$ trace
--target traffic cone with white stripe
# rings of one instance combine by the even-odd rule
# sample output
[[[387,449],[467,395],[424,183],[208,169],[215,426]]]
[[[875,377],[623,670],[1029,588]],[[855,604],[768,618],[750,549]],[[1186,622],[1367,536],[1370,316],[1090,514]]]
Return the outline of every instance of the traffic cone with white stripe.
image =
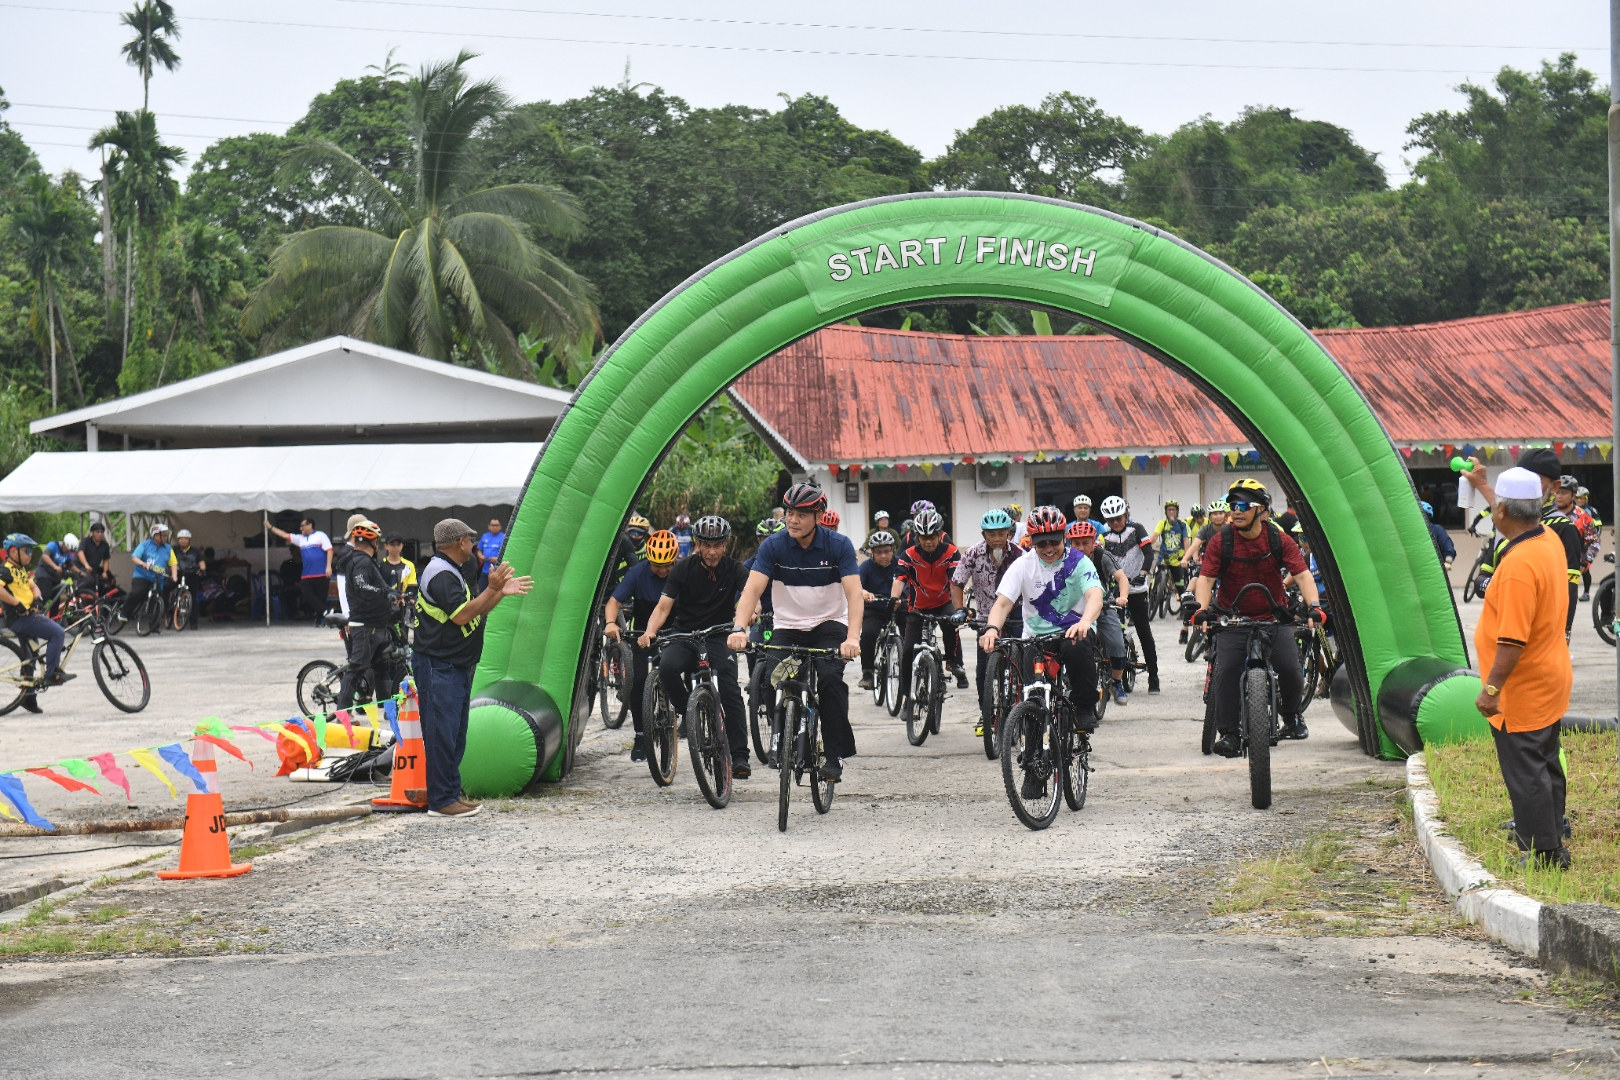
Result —
[[[193,742],[191,764],[201,776],[204,790],[188,795],[178,870],[158,872],[157,877],[167,880],[239,876],[252,870],[252,863],[232,864],[213,744],[199,739]]]
[[[408,685],[398,721],[399,739],[394,749],[391,792],[387,799],[372,799],[373,811],[383,813],[406,813],[423,812],[427,810],[425,794],[426,784],[425,751],[416,695],[414,685]],[[421,793],[421,801],[416,801],[408,796],[413,793]]]

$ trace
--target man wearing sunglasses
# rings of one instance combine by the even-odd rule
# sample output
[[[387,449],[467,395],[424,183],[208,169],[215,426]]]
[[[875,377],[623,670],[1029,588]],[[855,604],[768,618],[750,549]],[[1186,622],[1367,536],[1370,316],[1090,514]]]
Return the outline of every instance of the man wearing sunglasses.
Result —
[[[1286,603],[1286,583],[1298,585],[1312,619],[1325,624],[1317,587],[1296,541],[1269,520],[1271,498],[1266,488],[1257,480],[1245,478],[1235,483],[1228,493],[1229,520],[1205,546],[1194,590],[1198,610],[1194,621],[1204,622],[1213,616],[1212,593],[1223,608],[1229,608],[1245,584],[1262,583],[1270,598],[1251,590],[1239,603],[1238,614],[1264,618]],[[1239,683],[1246,657],[1242,644],[1249,631],[1236,628],[1215,633],[1215,668],[1209,692],[1214,695],[1218,738],[1213,751],[1228,758],[1241,755]],[[1271,629],[1273,665],[1281,694],[1282,738],[1301,740],[1309,735],[1302,718],[1303,677],[1298,660],[1293,621],[1279,622]]]

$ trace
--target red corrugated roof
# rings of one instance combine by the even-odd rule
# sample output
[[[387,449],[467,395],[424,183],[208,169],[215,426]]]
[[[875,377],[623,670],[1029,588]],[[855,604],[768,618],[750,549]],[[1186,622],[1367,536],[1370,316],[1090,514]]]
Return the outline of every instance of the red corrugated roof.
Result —
[[[807,461],[842,463],[1051,450],[1217,448],[1246,444],[1239,429],[1184,377],[1129,344],[1111,336],[1033,337],[941,335],[838,325],[807,336],[746,373],[733,390]],[[1610,432],[1608,303],[1595,302],[1425,325],[1317,332],[1317,336],[1356,381],[1396,442],[1506,442],[1511,439],[1602,439]]]

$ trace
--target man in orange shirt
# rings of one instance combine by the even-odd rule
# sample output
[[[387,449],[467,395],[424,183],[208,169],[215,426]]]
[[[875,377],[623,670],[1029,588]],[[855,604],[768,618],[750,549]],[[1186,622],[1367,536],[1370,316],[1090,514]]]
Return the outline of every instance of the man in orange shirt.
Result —
[[[1571,857],[1562,840],[1566,782],[1560,759],[1559,721],[1568,707],[1574,672],[1564,632],[1568,604],[1567,563],[1561,538],[1541,523],[1541,479],[1525,468],[1505,470],[1495,485],[1492,515],[1496,530],[1506,539],[1474,638],[1485,683],[1475,704],[1491,725],[1501,769],[1514,812],[1516,840],[1538,865],[1568,867]]]

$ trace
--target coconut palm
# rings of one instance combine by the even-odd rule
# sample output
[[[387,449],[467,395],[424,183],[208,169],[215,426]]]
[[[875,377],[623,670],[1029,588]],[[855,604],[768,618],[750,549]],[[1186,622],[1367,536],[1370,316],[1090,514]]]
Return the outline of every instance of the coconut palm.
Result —
[[[64,341],[68,346],[69,368],[77,401],[82,406],[85,399],[67,333],[66,319],[61,313],[56,284],[58,274],[73,267],[90,241],[93,228],[90,212],[80,197],[78,176],[66,172],[59,186],[43,175],[32,176],[23,182],[21,194],[10,216],[10,231],[17,250],[36,287],[38,299],[44,302],[48,344],[48,372],[53,410],[58,407],[57,327],[60,318]]]
[[[125,44],[121,50],[128,63],[140,71],[143,81],[143,111],[149,110],[149,83],[156,67],[161,66],[172,73],[182,62],[170,43],[181,36],[173,7],[167,0],[145,0],[134,8],[120,16],[120,23],[136,31],[137,36]]]
[[[441,360],[470,360],[531,381],[535,366],[518,345],[519,330],[552,341],[572,341],[599,326],[590,286],[539,243],[540,237],[569,238],[577,233],[581,218],[573,198],[559,189],[530,183],[478,188],[474,182],[474,137],[508,110],[508,100],[495,81],[469,82],[463,66],[477,54],[463,52],[455,60],[425,66],[411,83],[407,109],[415,172],[409,192],[396,193],[331,142],[311,142],[290,156],[288,168],[323,167],[348,180],[368,213],[371,227],[323,226],[290,235],[271,257],[269,278],[255,292],[243,316],[244,329],[268,349],[341,332]]]

